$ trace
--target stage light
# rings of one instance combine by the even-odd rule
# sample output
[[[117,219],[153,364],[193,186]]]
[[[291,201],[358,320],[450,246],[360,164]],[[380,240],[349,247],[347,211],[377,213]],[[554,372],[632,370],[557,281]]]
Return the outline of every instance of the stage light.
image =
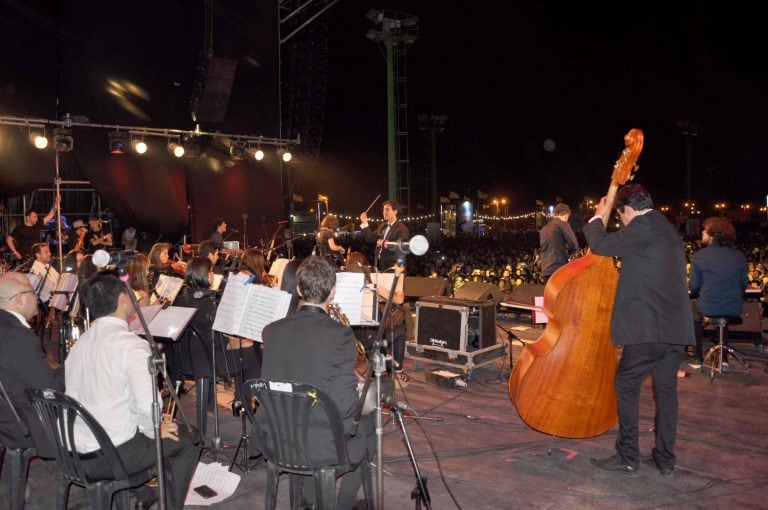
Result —
[[[177,158],[182,158],[185,154],[185,150],[183,146],[175,142],[169,142],[167,147],[170,153]]]
[[[38,149],[43,149],[47,148],[48,144],[48,140],[44,133],[38,132],[32,132],[30,135],[30,139],[34,146]]]
[[[135,152],[141,155],[145,154],[147,152],[148,148],[147,144],[145,143],[143,139],[141,140],[136,140],[132,141],[133,148]]]
[[[234,161],[241,161],[245,159],[247,152],[245,143],[238,141],[231,141],[229,150],[230,158]]]
[[[109,133],[108,138],[109,152],[112,154],[119,155],[124,154],[126,149],[128,145],[126,137],[119,131],[114,131]]]
[[[282,147],[280,148],[279,148],[277,152],[278,156],[283,160],[281,161],[287,162],[291,161],[292,157],[292,156],[291,152]]]
[[[55,128],[54,131],[54,149],[58,152],[67,152],[72,151],[73,147],[73,140],[72,133],[71,129],[63,128]]]
[[[255,148],[257,149],[252,149],[253,158],[257,161],[261,161],[264,157],[264,151],[259,148]]]

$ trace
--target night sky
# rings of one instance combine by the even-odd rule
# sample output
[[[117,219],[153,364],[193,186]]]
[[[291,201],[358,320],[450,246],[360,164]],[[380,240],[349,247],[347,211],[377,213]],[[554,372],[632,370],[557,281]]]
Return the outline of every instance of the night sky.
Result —
[[[363,208],[380,191],[386,193],[385,62],[377,45],[363,37],[372,25],[364,15],[370,7],[393,9],[420,17],[419,39],[410,47],[408,72],[413,194],[423,191],[424,138],[415,119],[418,112],[447,114],[447,130],[438,137],[439,188],[442,195],[450,190],[474,198],[474,189],[511,199],[511,211],[531,211],[535,198],[550,202],[558,196],[574,205],[586,195],[597,196],[605,193],[614,161],[623,146],[622,136],[632,127],[641,128],[646,136],[637,181],[648,185],[658,203],[685,198],[686,141],[677,124],[681,119],[698,123],[700,133],[692,139],[693,199],[761,202],[766,192],[766,56],[766,33],[759,18],[742,4],[717,2],[614,3],[591,6],[583,2],[341,2],[333,8],[329,45],[329,89],[322,156],[304,183],[329,192],[331,200],[353,209]],[[336,191],[340,182],[352,178],[371,193]],[[555,143],[555,151],[543,150],[547,138]]]
[[[380,193],[387,194],[385,63],[380,47],[364,37],[373,24],[364,16],[372,6],[419,16],[419,38],[408,51],[408,90],[412,204],[428,206],[425,187],[425,138],[416,122],[418,113],[446,114],[447,129],[438,135],[439,193],[453,191],[474,199],[478,190],[510,200],[510,213],[531,211],[537,198],[551,204],[557,196],[574,206],[586,196],[597,198],[607,189],[613,164],[623,146],[623,135],[631,128],[641,128],[646,136],[637,181],[647,185],[659,204],[681,202],[685,197],[687,143],[677,123],[686,119],[698,124],[698,135],[691,140],[693,196],[697,201],[762,202],[766,193],[768,59],[763,18],[739,2],[610,3],[594,6],[584,2],[418,1],[405,2],[340,0],[329,13],[327,85],[319,159],[297,158],[297,192],[312,201],[318,192],[328,195],[332,210],[357,215]],[[187,129],[193,127],[186,112],[201,36],[203,2],[139,2],[151,11],[132,10],[123,17],[112,17],[109,26],[97,19],[90,8],[63,17],[78,22],[78,34],[66,34],[69,49],[90,47],[90,41],[111,41],[110,31],[120,26],[120,42],[99,45],[99,56],[114,73],[127,77],[151,92],[143,110],[153,113],[150,125]],[[6,39],[0,64],[0,114],[51,118],[55,108],[51,98],[56,85],[56,49],[52,43],[55,21],[35,15],[36,6],[48,3],[0,0],[3,11],[24,21],[5,20]],[[258,19],[258,3],[216,2],[218,20],[213,42],[217,55],[240,59],[225,130],[278,137],[278,126],[265,125],[265,116],[254,114],[249,105],[277,95],[259,73],[274,56]],[[105,73],[73,53],[62,60],[80,66],[75,77],[62,68],[61,83],[80,87],[68,96],[93,122],[142,124],[147,121],[97,102],[105,91],[88,88],[91,78]],[[39,49],[45,53],[45,69],[32,57]],[[545,140],[554,141],[554,150],[544,150]],[[106,4],[96,3],[100,16],[106,13]]]

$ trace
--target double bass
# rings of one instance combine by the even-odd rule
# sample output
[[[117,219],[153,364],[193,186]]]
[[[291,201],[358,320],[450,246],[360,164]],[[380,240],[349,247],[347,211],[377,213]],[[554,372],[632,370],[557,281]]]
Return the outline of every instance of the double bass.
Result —
[[[565,265],[555,272],[548,281],[544,291],[544,312],[548,318],[547,326],[539,339],[525,346],[509,378],[509,396],[522,420],[532,428],[551,435],[570,438],[587,438],[599,435],[609,430],[617,421],[617,405],[613,380],[617,369],[617,352],[610,339],[610,320],[618,279],[618,272],[611,257],[599,256],[591,252]],[[613,203],[618,188],[632,178],[637,168],[637,161],[643,146],[643,132],[633,128],[624,138],[625,147],[615,164],[607,197],[608,203]]]

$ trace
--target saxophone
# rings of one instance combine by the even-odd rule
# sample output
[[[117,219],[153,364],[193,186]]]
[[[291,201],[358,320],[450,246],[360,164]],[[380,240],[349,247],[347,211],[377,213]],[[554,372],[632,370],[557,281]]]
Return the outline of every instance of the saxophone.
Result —
[[[365,378],[368,376],[369,368],[369,361],[366,355],[364,344],[356,339],[356,346],[357,356],[354,370],[361,378]],[[345,327],[350,327],[349,320],[337,304],[333,303],[329,303],[328,308],[330,316]]]

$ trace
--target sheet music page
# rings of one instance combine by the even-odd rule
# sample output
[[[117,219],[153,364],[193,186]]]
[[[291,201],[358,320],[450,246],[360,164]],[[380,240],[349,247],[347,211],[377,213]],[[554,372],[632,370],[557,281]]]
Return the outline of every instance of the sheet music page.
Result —
[[[155,289],[156,295],[153,292],[150,297],[150,306],[159,303],[158,295],[164,299],[169,300],[172,304],[182,287],[184,281],[180,278],[164,275],[160,275]]]
[[[227,334],[236,334],[239,329],[248,295],[254,285],[246,284],[250,276],[243,274],[230,274],[228,281],[218,306],[213,326],[213,329]]]
[[[220,287],[223,280],[224,275],[220,274],[214,274],[213,282],[210,288],[213,291],[218,291]]]
[[[365,283],[365,276],[363,273],[351,272],[338,272],[336,275],[336,288],[334,302],[346,316],[349,321],[350,325],[360,325],[361,321]]]
[[[64,273],[60,275],[56,289],[57,294],[54,294],[51,300],[50,305],[58,310],[65,311],[68,309],[69,301],[76,289],[78,284],[78,275],[71,273]]]
[[[151,334],[155,337],[170,338],[173,342],[177,341],[180,334],[184,331],[194,315],[197,311],[197,308],[171,306],[161,310],[148,324]]]
[[[248,285],[252,288],[244,307],[240,328],[235,334],[262,343],[262,330],[268,324],[286,316],[290,305],[291,295],[281,290],[261,285]],[[228,290],[231,284],[231,280],[224,291]]]
[[[146,322],[150,327],[150,331],[152,330],[151,326],[151,322],[154,318],[161,310],[163,306],[159,305],[154,305],[139,307]],[[130,331],[138,335],[143,335],[145,332],[139,319],[138,314],[133,313],[128,322]]]

